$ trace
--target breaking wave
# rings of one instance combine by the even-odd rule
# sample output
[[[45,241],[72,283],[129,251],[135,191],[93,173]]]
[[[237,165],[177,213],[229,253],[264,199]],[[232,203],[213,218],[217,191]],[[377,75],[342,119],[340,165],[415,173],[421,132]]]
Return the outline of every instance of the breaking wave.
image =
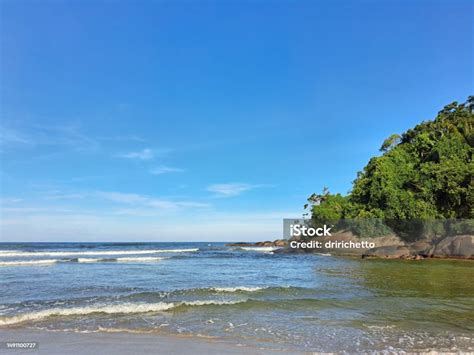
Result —
[[[250,287],[242,286],[238,286],[236,287],[215,287],[209,288],[212,290],[218,292],[226,292],[230,293],[235,292],[254,292],[269,288],[270,287]]]
[[[96,251],[50,251],[44,252],[36,251],[38,252],[14,251],[0,251],[0,257],[12,257],[35,256],[62,256],[85,255],[132,255],[152,254],[161,253],[174,253],[195,252],[199,251],[199,248],[189,248],[187,249],[165,249],[143,250],[136,250]]]
[[[124,257],[120,258],[117,258],[116,261],[119,262],[154,262],[163,260],[168,258],[160,257]]]
[[[45,265],[49,265],[54,264],[61,261],[62,260],[52,259],[46,259],[44,260],[36,260],[18,261],[14,261],[0,262],[0,266],[32,266]]]
[[[265,252],[272,252],[276,250],[281,249],[280,247],[273,247],[269,246],[271,247],[240,247],[240,249],[248,251]]]
[[[119,258],[83,258],[73,259],[70,261],[76,261],[80,263],[90,263],[111,262],[155,262],[167,259],[169,259],[165,257],[123,257]]]
[[[4,261],[0,261],[0,266],[35,266],[52,265],[58,263],[96,263],[111,262],[124,263],[128,262],[135,263],[141,263],[156,262],[167,259],[169,258],[165,257],[122,257],[120,258],[86,258],[64,259],[51,259],[29,260]]]
[[[113,305],[99,305],[82,307],[66,308],[54,308],[12,316],[0,317],[0,326],[14,325],[26,322],[31,322],[43,320],[50,317],[59,316],[81,316],[95,314],[134,314],[166,311],[174,308],[186,306],[188,307],[199,306],[215,305],[219,306],[224,305],[231,305],[246,302],[246,300],[238,301],[199,300],[197,301],[187,301],[167,303],[166,302],[148,303],[132,303]]]

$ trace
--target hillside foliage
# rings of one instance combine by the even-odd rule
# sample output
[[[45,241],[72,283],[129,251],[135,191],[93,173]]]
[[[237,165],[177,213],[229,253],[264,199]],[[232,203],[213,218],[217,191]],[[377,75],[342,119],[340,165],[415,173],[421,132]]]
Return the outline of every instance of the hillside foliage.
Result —
[[[368,163],[353,182],[352,191],[346,196],[331,193],[326,189],[320,194],[314,194],[309,197],[306,207],[310,209],[312,220],[317,223],[345,219],[359,220],[366,219],[383,220],[385,225],[400,229],[400,221],[395,224],[390,221],[411,220],[439,220],[474,219],[474,182],[473,178],[474,166],[472,159],[474,148],[474,97],[470,96],[465,104],[454,102],[444,107],[434,120],[423,122],[401,134],[393,134],[384,141],[380,149],[382,155],[370,159]],[[380,233],[381,229],[374,228],[373,233]]]

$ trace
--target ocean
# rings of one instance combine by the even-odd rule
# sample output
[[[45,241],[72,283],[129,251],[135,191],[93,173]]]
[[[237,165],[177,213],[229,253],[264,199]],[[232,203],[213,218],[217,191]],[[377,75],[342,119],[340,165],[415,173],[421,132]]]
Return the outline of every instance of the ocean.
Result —
[[[451,351],[474,351],[474,263],[470,261],[427,260],[415,261],[389,260],[365,260],[313,254],[277,254],[270,248],[247,248],[229,247],[222,243],[0,243],[0,329],[25,328],[55,331],[90,332],[118,332],[176,334],[213,338],[230,343],[289,351],[349,352],[446,350]]]

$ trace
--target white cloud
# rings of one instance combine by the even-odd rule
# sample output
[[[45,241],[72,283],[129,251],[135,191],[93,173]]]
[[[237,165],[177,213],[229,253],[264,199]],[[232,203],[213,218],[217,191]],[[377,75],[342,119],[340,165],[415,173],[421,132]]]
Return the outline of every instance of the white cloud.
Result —
[[[127,211],[132,215],[137,213],[141,215],[143,211],[147,211],[147,214],[153,214],[171,212],[178,212],[185,209],[202,209],[211,207],[211,204],[198,201],[174,198],[164,198],[134,193],[127,193],[112,191],[79,191],[75,192],[47,191],[39,194],[43,201],[52,201],[55,203],[61,201],[84,199],[90,205],[94,206],[98,203],[100,204],[106,202],[113,203],[113,205],[108,207],[108,211],[115,215],[114,209],[119,208],[120,214],[128,214]],[[23,202],[23,199],[9,198],[0,199],[0,206],[3,211],[10,211],[29,212],[38,210],[37,207],[22,209],[11,203]],[[51,207],[45,206],[39,209],[46,210]],[[124,204],[128,207],[123,208]]]
[[[96,193],[98,196],[111,201],[115,202],[132,204],[145,202],[146,198],[141,195],[137,194],[130,193],[110,192],[104,192],[100,191]]]
[[[95,149],[99,148],[99,143],[97,139],[85,133],[81,130],[80,126],[72,124],[66,125],[56,125],[52,126],[35,124],[23,124],[20,130],[10,128],[5,126],[0,127],[0,146],[11,147],[19,145],[34,147],[41,146],[62,146],[77,151],[81,151]]]
[[[218,197],[232,197],[237,196],[244,192],[262,186],[260,185],[256,185],[241,183],[225,183],[223,184],[214,184],[207,186],[206,190],[212,192]]]
[[[156,175],[160,175],[168,173],[182,172],[186,171],[184,169],[172,167],[164,166],[160,166],[155,168],[154,168],[151,170],[150,171],[151,174]]]
[[[118,157],[123,158],[129,159],[144,160],[152,160],[155,156],[155,155],[154,151],[148,148],[146,148],[142,150],[137,152],[131,152],[117,155]]]
[[[209,207],[209,204],[196,201],[175,201],[166,199],[156,198],[144,195],[130,193],[112,192],[97,192],[97,196],[110,201],[120,203],[141,207],[170,211],[174,211],[185,208],[204,208]]]

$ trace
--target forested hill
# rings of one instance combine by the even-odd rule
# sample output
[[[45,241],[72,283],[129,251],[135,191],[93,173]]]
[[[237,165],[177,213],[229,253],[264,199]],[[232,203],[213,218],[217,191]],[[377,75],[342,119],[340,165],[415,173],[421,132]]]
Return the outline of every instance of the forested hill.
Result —
[[[444,107],[434,120],[423,122],[401,134],[393,134],[384,141],[380,149],[383,155],[371,158],[354,181],[351,193],[346,196],[330,194],[327,189],[321,194],[313,194],[305,207],[310,207],[313,220],[331,220],[347,218],[414,219],[474,219],[474,182],[473,178],[474,166],[472,159],[474,148],[474,96],[470,96],[465,104],[454,102]]]

